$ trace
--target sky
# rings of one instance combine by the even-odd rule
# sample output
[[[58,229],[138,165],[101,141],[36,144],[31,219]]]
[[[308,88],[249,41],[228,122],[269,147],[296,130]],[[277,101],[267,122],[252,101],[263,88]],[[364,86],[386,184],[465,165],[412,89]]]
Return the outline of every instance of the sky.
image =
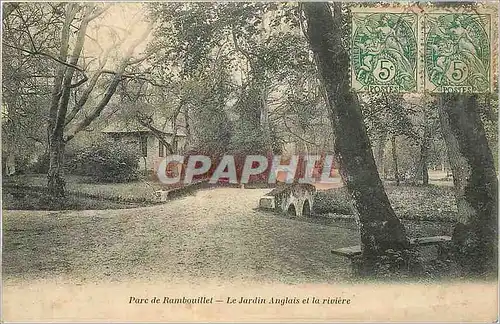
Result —
[[[144,33],[148,24],[146,14],[146,9],[142,3],[109,3],[109,7],[103,15],[92,22],[89,26],[88,35],[92,38],[87,38],[84,49],[87,56],[99,56],[101,52],[100,46],[105,52],[107,48],[115,46],[119,39],[125,39],[119,48],[113,51],[112,56],[114,58],[119,59],[132,43]],[[145,49],[147,45],[147,39],[136,48],[134,56],[138,57]],[[111,66],[117,61],[112,59],[107,63]],[[126,34],[130,31],[130,35]]]

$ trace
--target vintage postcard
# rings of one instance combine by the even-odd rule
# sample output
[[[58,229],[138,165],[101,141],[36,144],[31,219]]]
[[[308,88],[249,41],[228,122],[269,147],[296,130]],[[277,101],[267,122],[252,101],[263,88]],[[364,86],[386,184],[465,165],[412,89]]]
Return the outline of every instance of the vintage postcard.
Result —
[[[478,2],[166,2],[8,2],[2,2],[2,291],[1,322],[160,322],[471,322],[492,323],[498,320],[498,4]]]

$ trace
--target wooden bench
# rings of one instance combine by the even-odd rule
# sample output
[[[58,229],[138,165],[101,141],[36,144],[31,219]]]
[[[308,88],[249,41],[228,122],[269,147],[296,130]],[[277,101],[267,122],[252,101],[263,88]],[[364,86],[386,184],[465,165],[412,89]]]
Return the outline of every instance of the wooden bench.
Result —
[[[434,236],[432,237],[428,237],[416,238],[410,239],[410,247],[423,246],[437,246],[442,248],[446,243],[451,241],[451,236]],[[331,251],[333,254],[342,256],[351,259],[357,256],[361,255],[361,245],[357,245],[353,246],[336,249]],[[445,251],[439,251],[439,255],[440,254]]]

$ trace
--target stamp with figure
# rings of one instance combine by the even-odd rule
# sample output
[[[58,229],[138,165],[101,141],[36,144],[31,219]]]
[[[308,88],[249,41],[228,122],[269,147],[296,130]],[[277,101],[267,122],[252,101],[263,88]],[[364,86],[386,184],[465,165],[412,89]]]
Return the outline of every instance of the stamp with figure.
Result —
[[[491,87],[491,14],[480,14],[443,12],[424,14],[423,34],[424,40],[424,90],[432,93],[482,93],[489,92]]]
[[[418,63],[417,56],[417,43],[418,21],[416,13],[358,12],[352,12],[351,57],[351,73],[352,87],[355,91],[376,93],[385,92],[389,93],[398,92],[417,92],[417,67]]]

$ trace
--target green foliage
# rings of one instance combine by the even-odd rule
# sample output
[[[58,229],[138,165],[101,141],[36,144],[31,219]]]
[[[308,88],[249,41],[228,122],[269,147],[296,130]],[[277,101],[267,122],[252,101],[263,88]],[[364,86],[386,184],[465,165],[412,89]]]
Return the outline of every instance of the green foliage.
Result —
[[[498,93],[491,94],[480,95],[478,98],[478,103],[479,113],[484,126],[489,145],[492,152],[496,169],[498,170]]]
[[[150,62],[154,67],[151,72],[156,78],[161,75],[171,75],[169,86],[184,105],[193,121],[190,125],[194,138],[190,138],[190,147],[238,152],[259,153],[272,148],[274,152],[281,152],[291,132],[299,132],[299,136],[292,135],[295,141],[311,133],[324,135],[323,129],[319,129],[316,118],[319,114],[308,114],[308,112],[318,112],[318,98],[322,99],[315,68],[307,41],[300,29],[299,8],[297,4],[285,3],[157,3],[148,5],[150,16],[158,22],[154,40],[149,46],[159,51]],[[268,114],[269,122],[264,123],[262,118],[261,114]],[[283,129],[284,119],[290,120]],[[217,146],[215,140],[222,140]],[[322,112],[326,114],[323,105]]]
[[[451,222],[457,220],[457,209],[452,186],[421,186],[407,185],[395,186],[392,185],[384,187],[395,212],[400,219],[419,221],[447,221]],[[313,206],[315,214],[325,214],[329,213],[346,214],[348,215],[352,213],[351,205],[352,201],[345,187],[323,191],[318,191],[315,197]]]
[[[204,152],[212,154],[220,155],[227,152],[231,136],[231,126],[224,110],[219,106],[211,102],[207,102],[207,104],[202,106],[197,106],[193,114],[195,133],[197,140],[194,149],[199,152]]]
[[[205,65],[212,49],[217,45],[221,38],[220,29],[223,24],[219,17],[218,4],[208,3],[155,3],[148,6],[150,16],[158,22],[158,28],[154,31],[155,40],[149,46],[166,49],[164,59],[159,61],[166,64],[173,57],[174,65],[180,67],[180,75],[189,77],[196,75],[199,67]]]
[[[192,121],[192,131],[196,142],[192,145],[194,149],[200,152],[205,152],[213,154],[222,154],[227,152],[232,133],[232,126],[226,108],[233,86],[230,80],[229,72],[227,67],[229,63],[222,59],[213,63],[218,69],[211,75],[201,73],[198,77],[185,82],[185,87],[183,95],[185,103],[190,106],[190,114]]]
[[[57,199],[50,195],[45,187],[33,186],[16,186],[8,185],[3,187],[4,191],[2,197],[3,208],[7,210],[92,210],[128,208],[151,205],[154,202],[143,199],[120,199],[120,197],[111,197],[101,194],[94,194],[90,195],[82,192],[66,192],[65,199]]]
[[[315,214],[323,214],[332,213],[339,214],[348,215],[352,213],[351,203],[351,199],[345,187],[333,190],[325,191],[320,191],[316,193],[313,206]]]
[[[45,174],[48,172],[49,164],[49,158],[48,154],[41,154],[36,160],[29,168],[32,173],[39,174]]]
[[[126,182],[138,179],[138,157],[140,154],[135,150],[125,145],[121,145],[111,141],[96,143],[77,152],[69,165],[71,166],[70,172],[77,175],[90,176],[97,182]]]
[[[29,165],[28,170],[29,172],[37,174],[47,174],[49,167],[49,156],[47,152],[43,154],[39,155],[35,161]],[[64,156],[65,165],[64,168],[67,173],[71,168],[69,165],[73,159],[76,151],[68,147],[65,149]]]
[[[242,93],[238,101],[233,108],[237,116],[237,120],[234,121],[234,133],[230,143],[230,151],[234,153],[250,153],[255,154],[265,152],[265,141],[260,123],[260,101],[259,90],[255,87],[251,87]]]
[[[384,133],[398,136],[399,134],[413,139],[418,140],[418,136],[414,126],[412,123],[411,117],[417,113],[416,108],[412,105],[407,104],[401,95],[393,95],[382,94],[378,95],[372,95],[363,102],[362,107],[365,123],[370,136],[375,136]]]
[[[406,181],[414,182],[422,179],[423,162],[429,168],[441,165],[447,161],[446,147],[440,131],[440,124],[437,106],[438,102],[437,97],[414,95],[372,95],[364,100],[362,107],[366,126],[370,137],[372,141],[385,149],[385,144],[379,141],[386,141],[392,136],[397,136],[397,153],[399,173],[404,176]],[[385,154],[385,161],[376,161],[384,164],[384,171],[394,171],[393,155]],[[391,152],[386,149],[384,153]]]
[[[42,151],[46,137],[46,122],[50,100],[53,76],[59,64],[45,55],[30,55],[18,49],[27,49],[44,53],[55,53],[59,42],[60,27],[59,22],[64,19],[63,13],[64,3],[10,3],[11,10],[6,10],[7,5],[3,6],[5,14],[2,18],[2,139],[3,149],[15,154],[17,158],[33,158]]]

